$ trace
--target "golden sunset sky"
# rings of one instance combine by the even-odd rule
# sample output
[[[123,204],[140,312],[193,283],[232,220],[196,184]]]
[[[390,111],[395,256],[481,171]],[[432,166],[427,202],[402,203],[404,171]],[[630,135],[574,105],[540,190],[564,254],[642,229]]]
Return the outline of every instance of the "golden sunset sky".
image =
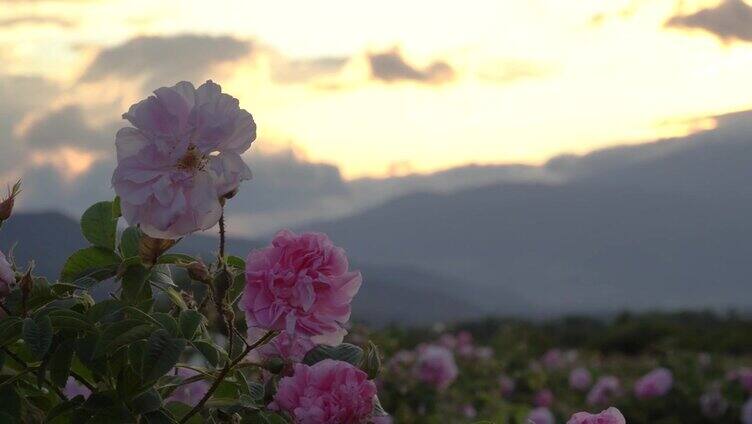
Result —
[[[271,150],[291,146],[308,160],[335,164],[346,178],[428,172],[466,164],[541,163],[559,153],[581,153],[613,144],[646,142],[663,137],[683,135],[714,125],[710,116],[752,108],[752,44],[743,29],[734,28],[734,17],[750,8],[742,0],[708,1],[654,0],[603,0],[411,1],[399,0],[245,1],[34,1],[0,1],[0,76],[38,77],[51,83],[54,93],[28,93],[41,99],[11,123],[0,121],[20,141],[37,120],[69,105],[78,106],[89,129],[103,128],[158,83],[171,84],[171,68],[197,78],[212,78],[254,115],[259,125],[259,144],[254,148]],[[160,67],[161,56],[140,60],[141,48],[125,48],[137,41],[186,36],[223,37],[236,50],[224,56],[222,43],[197,51],[195,63],[183,53],[177,61],[169,43],[159,45],[169,66]],[[102,155],[73,137],[48,149],[36,146],[30,157],[39,164],[64,158],[70,173],[82,172]],[[28,102],[28,98],[0,100],[0,102]]]

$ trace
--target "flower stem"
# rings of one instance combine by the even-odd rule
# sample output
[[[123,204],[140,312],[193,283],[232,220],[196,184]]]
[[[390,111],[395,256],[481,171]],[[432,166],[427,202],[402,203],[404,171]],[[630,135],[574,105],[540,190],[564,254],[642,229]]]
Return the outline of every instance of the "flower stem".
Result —
[[[179,422],[179,424],[184,424],[194,415],[200,411],[222,382],[233,369],[237,365],[254,349],[266,343],[274,337],[276,336],[276,332],[270,330],[262,337],[257,341],[246,347],[242,354],[232,361],[231,362],[228,356],[228,362],[217,377],[212,385],[207,392],[202,398]]]
[[[219,262],[220,264],[224,262],[225,254],[225,244],[226,240],[225,233],[225,222],[224,211],[223,211],[219,221],[219,234],[220,238],[219,251]]]

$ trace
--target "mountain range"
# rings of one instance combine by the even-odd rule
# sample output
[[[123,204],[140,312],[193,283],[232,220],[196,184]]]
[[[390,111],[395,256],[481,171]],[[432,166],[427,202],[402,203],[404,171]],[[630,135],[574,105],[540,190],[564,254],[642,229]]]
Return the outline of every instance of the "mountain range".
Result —
[[[355,318],[377,324],[395,323],[420,324],[492,315],[548,316],[566,313],[609,313],[625,309],[727,308],[746,309],[752,306],[752,291],[747,289],[752,269],[752,184],[752,112],[720,116],[714,129],[679,138],[600,150],[581,156],[560,156],[539,167],[484,167],[440,174],[451,190],[415,190],[344,218],[304,224],[298,229],[322,231],[347,250],[354,266],[364,271],[364,285],[354,305]],[[45,275],[55,276],[68,253],[84,244],[76,222],[59,213],[19,214],[0,231],[0,248],[7,249],[12,242],[19,241],[15,251],[19,260],[38,259],[37,269]],[[176,250],[188,253],[206,253],[216,249],[215,236],[195,235],[181,241]],[[240,255],[267,242],[259,240],[230,239],[229,252]],[[413,177],[404,183],[435,188],[438,181],[427,181],[427,177]],[[516,171],[522,171],[521,178],[506,178]],[[466,184],[476,177],[477,184]]]

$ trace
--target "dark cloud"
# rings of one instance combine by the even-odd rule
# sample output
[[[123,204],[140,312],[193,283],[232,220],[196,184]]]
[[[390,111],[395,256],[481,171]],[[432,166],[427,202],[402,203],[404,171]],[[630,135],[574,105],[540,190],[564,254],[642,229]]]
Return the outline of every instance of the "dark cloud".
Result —
[[[752,41],[752,8],[748,4],[741,0],[723,0],[717,7],[703,9],[693,14],[675,16],[671,18],[666,22],[666,26],[683,28],[700,29],[710,32],[722,40],[727,41],[733,40]]]
[[[115,125],[104,129],[89,127],[84,118],[84,112],[79,106],[70,105],[54,111],[34,121],[25,132],[23,137],[29,147],[38,148],[65,146],[72,146],[80,148],[94,148],[98,149],[109,148],[114,141]]]
[[[111,76],[126,78],[146,76],[148,88],[171,84],[181,80],[198,81],[204,79],[209,68],[214,65],[235,60],[249,53],[252,48],[252,43],[227,36],[178,35],[167,37],[156,37],[148,36],[135,38],[115,47],[102,49],[81,77],[82,82],[96,81]]]
[[[75,22],[64,18],[54,16],[34,15],[26,15],[3,19],[0,19],[0,28],[7,28],[24,25],[50,25],[68,28],[76,26]]]
[[[451,66],[444,62],[440,61],[435,62],[425,69],[419,69],[406,62],[399,51],[396,49],[388,52],[371,54],[368,57],[371,69],[372,77],[379,80],[390,82],[403,80],[430,83],[442,83],[450,81],[454,78],[454,71]]]

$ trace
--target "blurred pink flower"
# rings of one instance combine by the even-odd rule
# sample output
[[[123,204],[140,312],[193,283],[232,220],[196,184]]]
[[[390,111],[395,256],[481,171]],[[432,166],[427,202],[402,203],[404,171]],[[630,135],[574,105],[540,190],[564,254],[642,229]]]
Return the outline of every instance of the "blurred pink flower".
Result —
[[[528,414],[527,418],[527,422],[531,424],[555,424],[555,418],[552,412],[548,408],[544,407],[539,407],[534,409]]]
[[[545,368],[550,369],[557,369],[563,366],[564,362],[564,355],[560,349],[550,349],[541,357],[541,362]]]
[[[741,411],[741,418],[742,424],[752,424],[752,398],[749,398],[743,405]]]
[[[298,424],[359,423],[368,421],[373,410],[376,391],[375,384],[367,379],[367,374],[349,363],[327,359],[312,365],[296,364],[292,376],[282,378],[279,382],[277,391],[269,408],[288,412],[292,417],[294,422]]]
[[[181,385],[174,390],[166,400],[167,401],[176,401],[191,406],[195,406],[207,392],[209,388],[209,384],[204,380],[199,380],[197,381]],[[198,375],[198,372],[184,368],[177,368],[177,371],[172,375],[176,375],[180,377],[184,380]]]
[[[462,414],[467,418],[474,419],[477,415],[477,411],[475,407],[471,404],[464,404],[462,408]]]
[[[317,345],[308,337],[291,334],[283,330],[269,342],[251,352],[250,356],[253,360],[257,358],[264,359],[268,359],[273,357],[277,357],[294,362],[300,362],[308,351]],[[252,342],[260,339],[267,332],[258,328],[252,327],[248,329],[248,340]]]
[[[393,420],[391,416],[386,415],[384,416],[380,416],[372,417],[370,421],[370,424],[393,424]]]
[[[434,387],[440,390],[447,388],[457,377],[459,372],[453,356],[452,352],[443,346],[435,345],[423,345],[418,348],[415,369],[415,374],[417,379]]]
[[[65,387],[63,389],[63,393],[70,399],[71,399],[79,395],[83,396],[84,398],[88,398],[92,393],[90,389],[77,381],[73,376],[67,378]]]
[[[534,397],[533,402],[535,406],[540,407],[549,407],[553,404],[554,400],[554,396],[553,392],[549,389],[542,389],[537,392]]]
[[[474,356],[478,359],[485,360],[491,359],[493,357],[494,353],[493,349],[490,347],[484,346],[480,346],[475,348],[474,352]]]
[[[498,379],[499,386],[502,397],[510,397],[514,393],[516,385],[515,381],[511,378],[505,375],[501,375]]]
[[[634,390],[635,394],[638,399],[649,399],[664,396],[671,390],[673,383],[673,375],[667,368],[657,368],[641,378],[635,383]]]
[[[446,333],[448,334],[442,334],[440,338],[439,339],[439,344],[449,349],[450,349],[454,350],[457,345],[457,338],[452,334]]]
[[[174,239],[193,232],[210,228],[217,224],[222,212],[220,198],[236,190],[242,180],[251,179],[251,173],[241,157],[256,138],[256,125],[250,113],[239,108],[238,100],[222,92],[219,85],[208,81],[196,89],[191,83],[183,81],[172,87],[163,87],[154,91],[154,95],[131,106],[128,112],[123,115],[133,126],[120,129],[116,135],[117,159],[118,163],[112,178],[113,187],[120,198],[123,216],[132,225],[139,225],[144,232],[152,237]]]
[[[699,402],[701,409],[704,416],[708,418],[717,418],[725,414],[729,405],[727,400],[723,396],[719,388],[714,388],[700,396]]]
[[[591,386],[592,382],[592,376],[589,370],[585,368],[581,367],[575,369],[570,372],[569,377],[569,385],[572,389],[580,391],[585,391]]]
[[[745,368],[739,368],[734,374],[735,378],[737,378],[744,389],[749,392],[752,392],[752,369],[744,367]]]
[[[621,385],[619,379],[613,376],[604,376],[599,378],[589,392],[586,399],[589,405],[604,405],[610,403],[611,399],[621,394]]]
[[[585,412],[580,412],[573,415],[567,422],[567,424],[626,424],[625,418],[617,408],[611,407],[597,414],[592,414]]]
[[[345,334],[344,325],[349,319],[351,310],[350,304],[360,287],[362,279],[360,273],[348,271],[349,264],[343,249],[336,247],[326,235],[319,233],[306,233],[298,235],[288,230],[281,230],[274,238],[271,246],[251,252],[247,258],[245,291],[240,304],[245,312],[248,326],[271,330],[284,330],[291,335],[307,337],[326,336],[320,343],[334,344],[333,340],[340,339]]]
[[[10,292],[12,284],[15,284],[15,278],[14,273],[10,264],[3,253],[0,251],[0,299],[7,297]]]

